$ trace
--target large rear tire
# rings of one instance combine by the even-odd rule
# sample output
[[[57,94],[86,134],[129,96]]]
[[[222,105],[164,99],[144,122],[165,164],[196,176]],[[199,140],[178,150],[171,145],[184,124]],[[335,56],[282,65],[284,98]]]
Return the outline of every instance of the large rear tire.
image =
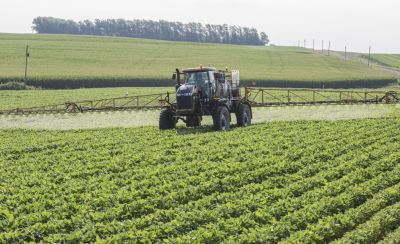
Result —
[[[230,129],[230,115],[228,109],[224,106],[219,106],[214,113],[213,118],[214,129],[217,131],[225,131]]]
[[[201,120],[202,120],[201,116],[191,115],[193,116],[186,116],[186,126],[189,127],[196,127],[201,125]]]
[[[236,114],[237,121],[237,125],[240,127],[246,127],[251,125],[251,111],[249,105],[242,103],[241,103]]]
[[[174,129],[176,126],[176,121],[173,117],[173,112],[169,109],[166,108],[161,111],[159,119],[159,129],[162,130]]]

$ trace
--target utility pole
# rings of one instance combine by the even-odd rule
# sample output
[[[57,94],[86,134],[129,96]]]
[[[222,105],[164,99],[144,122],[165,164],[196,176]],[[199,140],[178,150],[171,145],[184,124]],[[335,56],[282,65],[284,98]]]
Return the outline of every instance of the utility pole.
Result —
[[[322,55],[324,52],[324,40],[322,40]]]
[[[347,60],[347,46],[345,46],[345,60]]]
[[[304,48],[306,48],[306,40],[304,40]]]
[[[300,47],[300,40],[298,40],[298,47]]]
[[[329,40],[328,49],[328,56],[330,56],[330,50],[331,42]]]
[[[370,66],[371,52],[371,46],[369,46],[369,51],[368,62],[368,66]]]
[[[28,63],[29,53],[29,47],[27,44],[26,48],[25,59],[25,71],[24,82],[28,81],[27,80]]]
[[[313,51],[315,51],[315,40],[313,38]]]

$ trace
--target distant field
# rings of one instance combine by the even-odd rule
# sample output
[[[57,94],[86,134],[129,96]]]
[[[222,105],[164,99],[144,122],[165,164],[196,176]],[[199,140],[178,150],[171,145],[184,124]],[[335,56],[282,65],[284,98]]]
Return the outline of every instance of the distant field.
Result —
[[[167,91],[174,92],[174,88],[162,87],[124,87],[120,88],[102,88],[80,89],[47,90],[29,90],[15,91],[11,90],[3,91],[0,90],[0,109],[6,109],[23,108],[48,105],[62,104],[68,101],[77,101],[99,99],[128,96],[151,94],[166,93]]]
[[[400,68],[400,54],[373,54],[372,57],[373,61],[377,62],[383,65],[389,66],[397,68]]]
[[[347,61],[334,56],[324,56],[303,48],[283,47],[264,47],[211,44],[186,43],[124,38],[57,35],[8,34],[0,34],[0,81],[21,80],[24,72],[24,63],[25,45],[30,44],[29,75],[32,84],[50,88],[81,87],[134,86],[151,86],[170,85],[171,74],[175,68],[193,67],[201,64],[205,66],[211,65],[221,69],[227,67],[241,70],[241,79],[250,83],[255,80],[258,85],[281,86],[321,86],[324,81],[326,87],[350,87],[383,86],[393,81],[393,75],[378,69],[367,67],[359,62]]]

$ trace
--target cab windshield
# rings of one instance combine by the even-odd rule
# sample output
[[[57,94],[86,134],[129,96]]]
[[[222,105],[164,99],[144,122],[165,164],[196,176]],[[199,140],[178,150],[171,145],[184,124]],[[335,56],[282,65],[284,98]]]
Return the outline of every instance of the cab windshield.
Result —
[[[209,81],[208,72],[206,71],[202,72],[197,72],[185,73],[185,82],[186,84],[195,85],[202,87],[208,83]]]

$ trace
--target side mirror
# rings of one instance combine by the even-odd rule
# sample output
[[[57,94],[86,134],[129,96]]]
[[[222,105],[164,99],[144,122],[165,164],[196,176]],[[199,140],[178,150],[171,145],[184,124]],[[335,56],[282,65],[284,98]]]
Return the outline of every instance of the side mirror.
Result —
[[[175,72],[172,76],[172,80],[176,80],[177,76]]]

